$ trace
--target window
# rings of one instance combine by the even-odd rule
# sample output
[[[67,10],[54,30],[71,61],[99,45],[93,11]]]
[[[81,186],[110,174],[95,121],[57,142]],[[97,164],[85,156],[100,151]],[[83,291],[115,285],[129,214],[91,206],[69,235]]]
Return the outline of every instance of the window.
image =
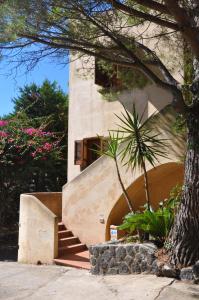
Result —
[[[109,71],[109,72],[105,70],[100,66],[99,61],[98,59],[95,59],[95,84],[99,85],[104,88],[119,88],[121,85],[121,81],[118,77],[118,72],[119,68],[118,65],[115,64],[110,66],[111,71]],[[112,70],[112,74],[110,73]]]
[[[86,138],[82,140],[76,141],[75,142],[75,151],[74,164],[76,165],[80,165],[81,170],[85,169],[87,167],[99,158],[101,156],[94,150],[99,150],[99,151],[104,149],[106,142],[105,144],[105,139],[101,137],[94,137],[90,138]]]

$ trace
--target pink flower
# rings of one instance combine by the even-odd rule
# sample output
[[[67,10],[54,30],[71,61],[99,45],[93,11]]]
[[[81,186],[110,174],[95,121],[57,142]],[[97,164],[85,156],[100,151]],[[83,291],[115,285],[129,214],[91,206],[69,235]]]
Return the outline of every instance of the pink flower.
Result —
[[[27,128],[23,130],[25,133],[31,136],[51,136],[52,134],[51,132],[47,132],[43,131],[40,129],[31,128]]]
[[[38,129],[32,128],[28,128],[23,130],[25,131],[23,132],[27,133],[27,134],[32,136],[33,135],[37,133],[38,133]]]
[[[9,135],[4,131],[0,131],[0,137],[7,137]]]
[[[2,127],[8,125],[9,122],[5,120],[4,122],[4,120],[0,120],[0,127]]]
[[[52,144],[51,144],[47,142],[46,142],[43,147],[43,149],[47,151],[51,151],[52,147]]]
[[[7,142],[11,143],[15,141],[13,138],[11,138],[7,140],[9,141]]]
[[[33,152],[29,155],[34,158],[36,157],[36,152]]]

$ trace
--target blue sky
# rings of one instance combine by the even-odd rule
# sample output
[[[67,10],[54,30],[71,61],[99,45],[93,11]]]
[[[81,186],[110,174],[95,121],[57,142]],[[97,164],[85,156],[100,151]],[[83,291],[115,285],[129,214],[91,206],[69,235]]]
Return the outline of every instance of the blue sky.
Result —
[[[25,74],[25,69],[20,68],[17,75],[15,74],[7,75],[10,71],[11,66],[6,66],[0,63],[0,116],[12,112],[13,106],[12,102],[12,98],[16,97],[18,94],[19,87],[22,87],[27,84],[34,82],[38,84],[42,84],[45,79],[52,81],[56,80],[64,92],[68,92],[68,78],[69,74],[68,69],[69,69],[68,65],[64,66],[46,59],[39,63],[31,73]]]

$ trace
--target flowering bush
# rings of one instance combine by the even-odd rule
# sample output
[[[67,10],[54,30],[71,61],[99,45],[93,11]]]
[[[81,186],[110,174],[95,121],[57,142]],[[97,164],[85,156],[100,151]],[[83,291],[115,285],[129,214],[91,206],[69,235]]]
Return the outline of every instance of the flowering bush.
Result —
[[[15,121],[0,121],[0,128],[1,126],[0,135],[0,165],[3,166],[22,164],[30,163],[35,160],[45,160],[53,158],[57,159],[61,159],[61,149],[59,145],[59,140],[57,136],[53,133],[44,131],[40,129],[29,127],[24,127],[20,124]]]
[[[27,120],[12,120],[8,121],[0,120],[0,226],[16,222],[18,221],[18,215],[20,194],[23,193],[41,191],[59,191],[61,187],[66,181],[66,162],[63,157],[65,150],[64,146],[61,143],[61,138],[57,134],[37,128],[32,127],[30,122]]]

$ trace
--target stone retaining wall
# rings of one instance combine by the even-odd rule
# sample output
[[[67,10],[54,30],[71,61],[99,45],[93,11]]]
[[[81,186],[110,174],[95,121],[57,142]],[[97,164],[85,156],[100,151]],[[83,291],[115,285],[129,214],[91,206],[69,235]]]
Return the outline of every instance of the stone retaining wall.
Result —
[[[143,272],[155,274],[157,267],[155,253],[157,249],[155,245],[151,243],[146,243],[142,244],[136,243],[123,244],[119,243],[107,242],[109,243],[94,245],[89,247],[91,267],[91,273],[95,275],[100,274],[104,275],[107,274],[113,275],[118,274],[124,274],[139,273]]]
[[[194,283],[199,283],[199,261],[196,262],[195,265],[185,268],[179,269],[174,269],[169,265],[163,262],[157,261],[155,254],[157,247],[152,243],[145,243],[141,244],[137,243],[132,243],[124,244],[117,242],[106,242],[108,243],[94,245],[89,247],[91,267],[91,273],[94,275],[107,275],[145,273],[149,273],[154,274],[158,276],[180,279],[183,281],[188,281]]]

